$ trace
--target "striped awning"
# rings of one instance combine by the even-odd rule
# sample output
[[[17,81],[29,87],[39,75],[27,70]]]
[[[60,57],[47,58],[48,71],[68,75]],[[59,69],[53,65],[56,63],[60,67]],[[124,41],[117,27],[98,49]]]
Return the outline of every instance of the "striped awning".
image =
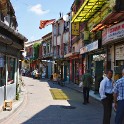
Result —
[[[103,7],[103,5],[107,3],[107,0],[85,0],[85,1],[82,5],[78,11],[74,16],[72,19],[72,22],[82,22],[87,21],[97,12]]]

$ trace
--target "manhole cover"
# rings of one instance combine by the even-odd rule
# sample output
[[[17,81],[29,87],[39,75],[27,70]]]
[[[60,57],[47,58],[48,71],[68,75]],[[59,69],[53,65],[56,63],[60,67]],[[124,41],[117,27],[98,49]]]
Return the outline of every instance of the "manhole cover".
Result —
[[[66,109],[75,109],[77,107],[71,106],[60,106],[61,108]]]

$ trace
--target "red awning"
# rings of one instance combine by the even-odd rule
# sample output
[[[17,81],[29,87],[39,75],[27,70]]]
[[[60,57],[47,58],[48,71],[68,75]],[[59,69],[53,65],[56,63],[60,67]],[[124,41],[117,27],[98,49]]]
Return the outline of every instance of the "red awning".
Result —
[[[120,13],[114,12],[113,12],[109,14],[105,19],[95,26],[94,27],[91,31],[93,32],[96,31],[101,30],[106,27],[106,28],[111,26],[124,20],[124,12],[118,12]]]

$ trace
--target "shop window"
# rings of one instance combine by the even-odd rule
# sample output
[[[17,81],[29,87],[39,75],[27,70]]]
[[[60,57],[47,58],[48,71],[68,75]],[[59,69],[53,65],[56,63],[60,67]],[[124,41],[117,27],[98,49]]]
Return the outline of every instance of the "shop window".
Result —
[[[14,79],[15,69],[15,59],[11,57],[8,57],[7,61],[8,71],[8,84],[10,84],[14,83]]]
[[[5,85],[6,81],[5,82],[6,78],[6,74],[5,61],[5,56],[1,54],[0,55],[0,87]]]

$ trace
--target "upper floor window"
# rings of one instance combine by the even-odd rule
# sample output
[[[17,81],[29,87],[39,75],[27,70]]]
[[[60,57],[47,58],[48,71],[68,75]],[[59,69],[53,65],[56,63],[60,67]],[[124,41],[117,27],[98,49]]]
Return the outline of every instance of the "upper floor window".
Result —
[[[56,35],[57,31],[57,29],[55,25],[54,26],[54,30],[53,28],[54,37]]]
[[[64,32],[69,31],[69,20],[68,22],[64,22]]]
[[[58,24],[58,35],[62,34],[61,33],[61,26],[59,22]]]

